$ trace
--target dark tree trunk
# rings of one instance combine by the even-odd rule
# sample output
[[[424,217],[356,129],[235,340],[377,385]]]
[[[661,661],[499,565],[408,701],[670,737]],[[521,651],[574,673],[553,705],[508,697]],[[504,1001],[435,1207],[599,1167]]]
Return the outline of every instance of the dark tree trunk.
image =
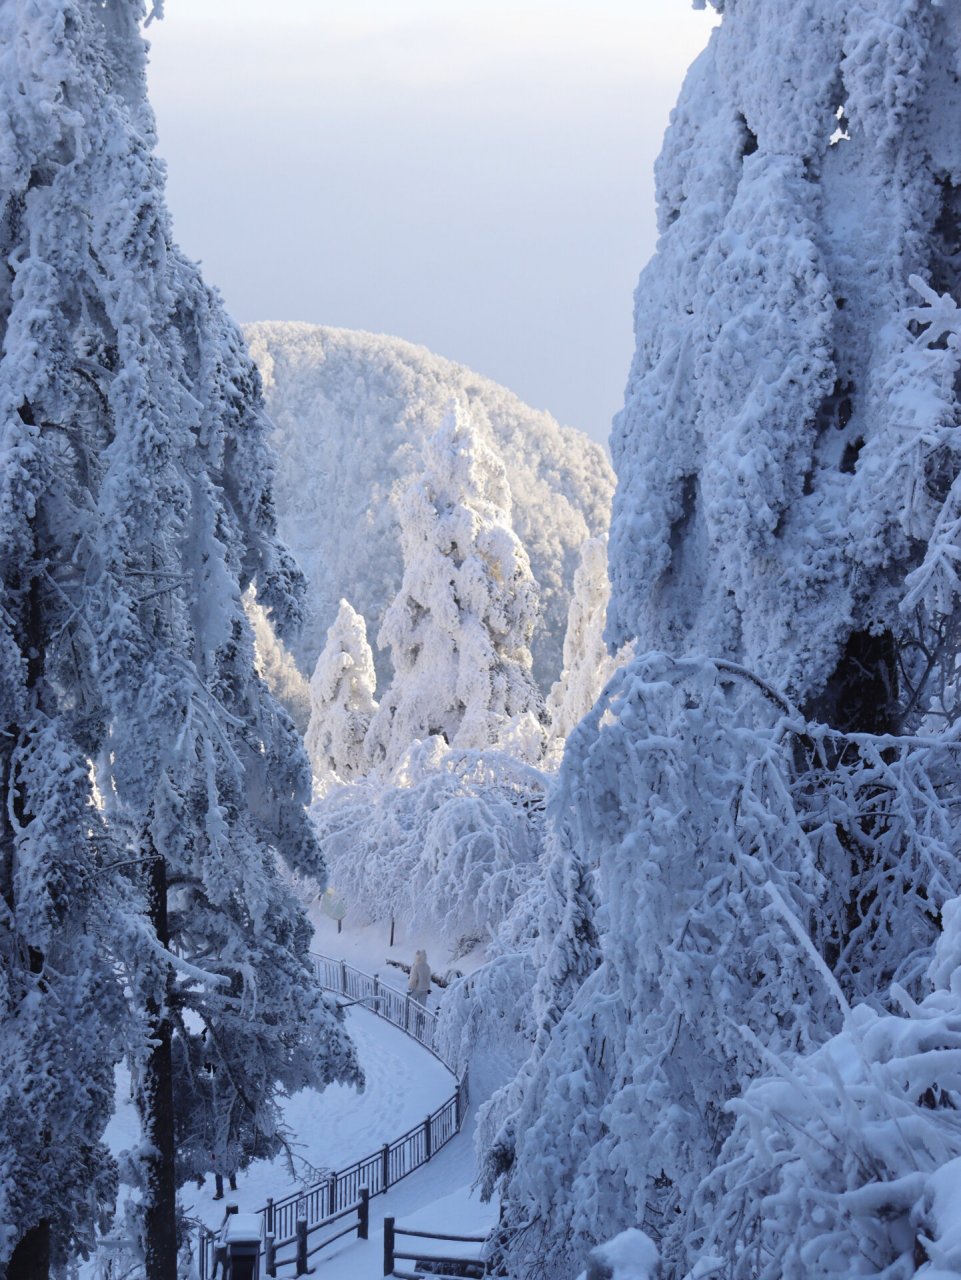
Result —
[[[861,733],[880,734],[897,732],[897,658],[895,641],[890,631],[875,635],[860,630],[849,635],[845,650],[823,692],[810,707],[809,714],[844,733]]]
[[[895,638],[889,631],[876,635],[859,630],[849,636],[845,649],[822,694],[807,708],[807,714],[844,733],[893,734],[898,733],[898,703],[897,652]],[[825,940],[824,955],[832,969],[870,911],[875,896],[861,889],[871,872],[863,842],[842,826],[836,826],[838,840],[850,858],[850,894],[843,906],[843,919],[838,922],[837,936]],[[860,751],[850,743],[840,753],[835,763],[856,760]],[[877,837],[879,818],[861,821],[863,834]]]
[[[144,1191],[145,1268],[147,1280],[177,1280],[177,1236],[173,1077],[168,979],[162,999],[151,997],[147,1002],[151,1042],[138,1091],[138,1108],[142,1121],[144,1140],[152,1154],[145,1161],[146,1184]],[[165,948],[168,944],[166,863],[147,842],[145,853],[153,856],[146,866],[147,898],[150,921],[158,939]]]
[[[13,833],[4,816],[11,810],[20,829],[27,827],[33,819],[27,800],[13,775],[11,754],[8,750],[4,755],[3,772],[7,793],[4,797],[0,886],[8,907],[15,918],[17,906],[14,895],[15,858]],[[26,685],[35,701],[39,702],[43,673],[44,640],[39,578],[35,575],[27,585],[21,618],[23,650],[27,655]],[[49,1218],[43,1218],[25,1232],[16,1245],[7,1267],[7,1280],[49,1280],[51,1244],[51,1224]],[[43,955],[28,943],[27,956],[30,975],[40,975],[43,970]],[[23,729],[17,725],[10,725],[5,736],[8,743],[23,744]],[[33,412],[26,402],[19,411],[22,422],[33,426]],[[19,580],[12,584],[14,596],[23,589]]]
[[[44,1219],[25,1233],[16,1246],[7,1267],[7,1280],[48,1280],[50,1263],[50,1220]]]

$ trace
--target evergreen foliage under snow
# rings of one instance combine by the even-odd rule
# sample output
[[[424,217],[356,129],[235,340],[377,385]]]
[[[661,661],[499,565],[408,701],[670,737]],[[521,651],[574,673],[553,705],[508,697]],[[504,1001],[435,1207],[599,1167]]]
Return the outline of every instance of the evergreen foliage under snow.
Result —
[[[314,771],[315,787],[322,791],[340,782],[350,782],[366,773],[368,765],[365,749],[366,738],[377,707],[374,695],[376,679],[372,654],[367,640],[364,619],[343,599],[336,618],[329,630],[324,648],[317,661],[310,683],[311,713],[304,744]]]

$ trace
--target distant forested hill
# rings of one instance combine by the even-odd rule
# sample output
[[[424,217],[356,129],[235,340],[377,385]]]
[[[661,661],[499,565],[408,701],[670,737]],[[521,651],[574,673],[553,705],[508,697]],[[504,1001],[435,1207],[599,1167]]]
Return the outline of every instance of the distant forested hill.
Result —
[[[532,645],[535,678],[544,694],[558,675],[573,577],[583,540],[607,530],[614,477],[602,448],[580,432],[560,426],[548,413],[532,409],[505,388],[429,351],[396,338],[299,323],[270,322],[247,326],[246,339],[263,376],[268,409],[277,427],[272,442],[279,456],[275,491],[281,533],[309,579],[311,616],[294,651],[301,669],[309,675],[342,596],[363,613],[374,638],[383,613],[399,586],[403,569],[391,491],[419,470],[422,447],[454,397],[468,404],[475,424],[504,461],[512,495],[515,530],[526,548],[540,589],[540,614]]]

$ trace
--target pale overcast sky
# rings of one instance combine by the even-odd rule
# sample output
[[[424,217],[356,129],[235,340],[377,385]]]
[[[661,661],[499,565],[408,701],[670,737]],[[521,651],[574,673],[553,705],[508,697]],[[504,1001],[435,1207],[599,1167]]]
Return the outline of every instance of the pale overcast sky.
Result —
[[[222,293],[237,320],[301,320],[388,333],[418,342],[508,386],[525,400],[604,441],[621,400],[632,347],[632,291],[655,242],[652,165],[686,68],[706,42],[712,18],[677,0],[347,0],[166,0],[166,18],[151,25],[151,88],[177,238]]]

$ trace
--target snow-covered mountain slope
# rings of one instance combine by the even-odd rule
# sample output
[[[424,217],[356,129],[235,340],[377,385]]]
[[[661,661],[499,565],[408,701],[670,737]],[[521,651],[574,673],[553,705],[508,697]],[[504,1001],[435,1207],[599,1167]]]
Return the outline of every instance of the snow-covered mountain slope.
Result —
[[[402,565],[396,515],[389,497],[394,487],[419,472],[423,447],[453,398],[465,402],[478,429],[503,460],[511,492],[514,527],[528,553],[540,590],[540,614],[532,643],[535,678],[545,694],[559,674],[567,611],[581,543],[607,529],[614,476],[601,447],[576,430],[559,426],[548,413],[532,409],[503,387],[422,348],[395,338],[300,323],[269,322],[249,325],[244,334],[263,377],[268,409],[276,425],[273,443],[279,457],[275,491],[281,533],[309,579],[312,615],[294,651],[302,670],[310,673],[343,597],[365,616],[370,635],[376,635],[383,612],[401,585]],[[381,679],[386,673],[385,658],[378,656]]]

